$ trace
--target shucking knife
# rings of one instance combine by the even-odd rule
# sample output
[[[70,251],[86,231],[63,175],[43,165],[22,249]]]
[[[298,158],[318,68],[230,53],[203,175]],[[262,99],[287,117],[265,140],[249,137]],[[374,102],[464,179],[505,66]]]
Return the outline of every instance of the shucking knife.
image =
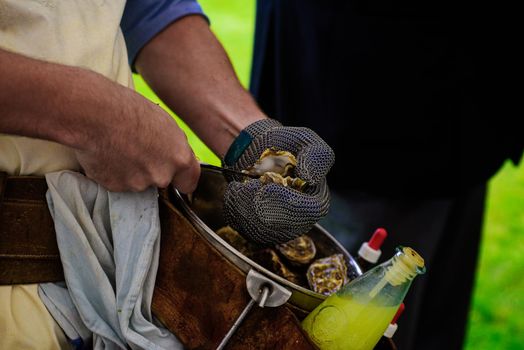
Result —
[[[213,165],[205,163],[200,162],[200,164],[201,168],[214,170],[219,171],[224,174],[228,174],[246,177],[256,179],[260,179],[260,176],[258,175],[246,173]],[[293,188],[302,192],[307,191],[308,187],[309,189],[309,185],[307,182],[301,181],[297,189],[296,184],[294,187],[293,185],[289,186]],[[287,184],[284,184],[284,186],[288,186]]]
[[[201,168],[215,170],[219,171],[225,174],[229,174],[234,175],[246,177],[258,179],[260,176],[252,174],[245,173],[238,171],[221,167],[205,163],[200,162],[200,164]]]

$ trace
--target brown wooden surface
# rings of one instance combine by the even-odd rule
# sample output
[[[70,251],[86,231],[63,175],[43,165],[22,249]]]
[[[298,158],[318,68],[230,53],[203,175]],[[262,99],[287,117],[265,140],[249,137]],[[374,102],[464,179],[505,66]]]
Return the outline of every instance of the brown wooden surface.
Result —
[[[226,349],[231,350],[253,349],[268,350],[282,349],[305,350],[312,350],[317,348],[309,342],[307,335],[304,334],[296,317],[288,307],[285,306],[277,308],[252,308],[250,316],[237,331],[232,338]]]
[[[153,312],[182,342],[189,349],[215,349],[250,300],[245,285],[245,274],[228,261],[202,237],[187,219],[165,199],[160,199],[160,211],[162,226],[162,237],[159,267],[152,306]],[[299,321],[287,307],[261,309],[254,307],[228,346],[232,349],[314,349],[300,329]]]
[[[160,260],[152,307],[154,312],[169,329],[175,333],[187,348],[215,348],[220,342],[223,336],[233,324],[237,316],[249,300],[242,273],[219,254],[174,207],[165,201],[160,200],[160,211],[162,226],[162,234]]]

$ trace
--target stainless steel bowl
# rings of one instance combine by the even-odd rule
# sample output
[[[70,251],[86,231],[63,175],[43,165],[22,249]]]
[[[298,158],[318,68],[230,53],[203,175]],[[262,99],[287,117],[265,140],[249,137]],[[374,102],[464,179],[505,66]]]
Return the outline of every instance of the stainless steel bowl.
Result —
[[[217,235],[215,231],[225,225],[222,214],[223,202],[223,196],[226,185],[226,180],[221,172],[209,169],[202,169],[202,173],[196,190],[190,197],[176,191],[174,200],[187,217],[201,234],[211,244],[232,263],[247,274],[249,270],[254,269],[292,292],[289,303],[307,312],[311,311],[327,297],[312,291],[289,281],[268,270],[242,254]],[[348,266],[348,274],[351,279],[362,274],[361,270],[353,257],[324,229],[319,225],[315,225],[308,234],[314,241],[316,245],[318,258],[338,253],[343,254]]]

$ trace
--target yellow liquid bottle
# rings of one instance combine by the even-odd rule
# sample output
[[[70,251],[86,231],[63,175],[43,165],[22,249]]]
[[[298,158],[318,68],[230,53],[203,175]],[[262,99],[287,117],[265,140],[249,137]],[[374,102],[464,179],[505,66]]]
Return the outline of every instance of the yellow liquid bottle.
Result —
[[[413,249],[406,247],[398,247],[395,256],[386,262],[375,267],[345,286],[341,290],[327,298],[303,320],[302,326],[314,343],[322,350],[332,350],[336,349],[351,350],[371,350],[375,346],[393,318],[399,306],[402,302],[415,276],[425,272],[424,261]]]

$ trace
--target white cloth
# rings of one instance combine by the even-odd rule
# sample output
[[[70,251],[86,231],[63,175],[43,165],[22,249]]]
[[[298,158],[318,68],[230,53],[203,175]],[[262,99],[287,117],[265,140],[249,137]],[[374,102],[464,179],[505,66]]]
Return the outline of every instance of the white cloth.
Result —
[[[85,344],[89,343],[88,336],[93,332],[93,349],[181,349],[182,345],[169,331],[155,324],[150,309],[158,263],[160,243],[160,223],[158,213],[158,195],[156,189],[151,188],[141,193],[111,193],[77,172],[62,171],[45,175],[48,185],[47,200],[54,222],[67,288],[62,285],[46,284],[41,285],[42,299],[55,319],[70,337],[81,336]]]

